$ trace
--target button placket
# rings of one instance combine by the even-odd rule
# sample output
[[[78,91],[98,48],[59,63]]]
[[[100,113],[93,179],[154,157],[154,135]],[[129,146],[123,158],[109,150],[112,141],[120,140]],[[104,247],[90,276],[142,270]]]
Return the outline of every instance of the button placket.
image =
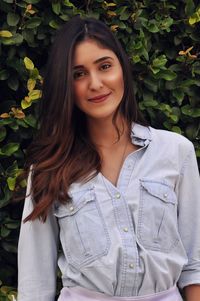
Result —
[[[136,289],[135,284],[136,275],[137,271],[133,262],[137,262],[138,252],[137,254],[137,249],[133,227],[131,223],[131,219],[129,215],[129,210],[128,205],[124,199],[124,198],[121,194],[121,202],[116,202],[116,199],[113,199],[113,206],[115,207],[116,217],[116,221],[119,227],[120,227],[120,231],[123,243],[124,255],[125,255],[124,260],[124,265],[121,272],[123,276],[121,280],[119,291],[122,296],[131,296]]]
[[[121,280],[116,290],[116,294],[122,296],[131,296],[136,293],[137,289],[136,284],[137,270],[136,268],[138,260],[138,253],[133,225],[131,221],[131,217],[128,205],[122,194],[122,190],[123,192],[127,186],[129,177],[127,177],[127,172],[133,172],[124,167],[124,171],[126,169],[126,175],[122,172],[120,176],[125,180],[122,186],[122,182],[118,182],[120,188],[121,187],[120,191],[115,187],[108,181],[107,181],[102,177],[105,186],[108,192],[112,199],[113,208],[115,213],[115,220],[119,230],[122,241],[122,247],[123,265],[121,265],[120,270],[121,276],[122,274]],[[134,267],[133,269],[133,262],[135,263]],[[131,266],[128,265],[132,264]]]

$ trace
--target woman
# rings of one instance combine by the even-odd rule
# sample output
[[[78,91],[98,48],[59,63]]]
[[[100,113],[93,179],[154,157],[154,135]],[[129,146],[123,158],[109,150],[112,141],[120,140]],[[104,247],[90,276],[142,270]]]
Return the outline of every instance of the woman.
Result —
[[[115,300],[174,301],[182,300],[177,287],[184,288],[187,301],[200,301],[200,218],[200,190],[198,168],[192,143],[180,135],[147,127],[137,107],[134,97],[129,61],[119,43],[107,27],[99,21],[92,19],[82,19],[77,15],[59,31],[51,51],[44,81],[43,99],[39,133],[29,149],[26,170],[30,170],[22,224],[19,241],[19,286],[18,301],[53,301],[55,297],[57,260],[62,274],[63,289],[58,300],[63,301]],[[62,251],[58,254],[59,239]]]

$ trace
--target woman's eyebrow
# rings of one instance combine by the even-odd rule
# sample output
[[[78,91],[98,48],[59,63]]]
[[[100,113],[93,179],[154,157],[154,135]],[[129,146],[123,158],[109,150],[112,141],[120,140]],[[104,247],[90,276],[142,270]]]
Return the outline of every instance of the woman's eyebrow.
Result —
[[[107,59],[115,60],[113,58],[108,56],[104,56],[104,57],[99,58],[92,63],[95,64],[96,64],[101,62]],[[83,65],[77,65],[73,67],[73,69],[77,69],[82,68],[85,66]]]

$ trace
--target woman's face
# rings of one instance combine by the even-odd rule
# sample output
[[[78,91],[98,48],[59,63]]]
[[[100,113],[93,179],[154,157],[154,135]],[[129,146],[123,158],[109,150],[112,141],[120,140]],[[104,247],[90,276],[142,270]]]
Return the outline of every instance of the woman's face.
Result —
[[[75,97],[75,102],[78,108],[87,115],[88,118],[96,119],[112,117],[121,102],[124,92],[124,84],[122,67],[117,57],[113,51],[100,45],[95,40],[89,39],[78,44],[75,49],[73,67],[73,77]]]

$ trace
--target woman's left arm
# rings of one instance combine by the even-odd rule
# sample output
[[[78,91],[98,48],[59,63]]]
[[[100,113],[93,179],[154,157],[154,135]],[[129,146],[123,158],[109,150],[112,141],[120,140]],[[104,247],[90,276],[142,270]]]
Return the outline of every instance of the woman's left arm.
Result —
[[[177,184],[176,190],[178,198],[178,225],[182,243],[184,247],[188,260],[187,264],[184,266],[178,282],[179,287],[184,290],[186,297],[186,301],[200,301],[200,181],[198,167],[195,153],[194,148],[192,143],[187,140],[184,146],[183,145],[185,152],[187,149],[187,156],[184,158],[180,174],[180,178]],[[181,160],[181,154],[180,157]]]
[[[199,301],[200,299],[200,285],[190,285],[186,287],[185,288],[184,290],[186,301]]]

